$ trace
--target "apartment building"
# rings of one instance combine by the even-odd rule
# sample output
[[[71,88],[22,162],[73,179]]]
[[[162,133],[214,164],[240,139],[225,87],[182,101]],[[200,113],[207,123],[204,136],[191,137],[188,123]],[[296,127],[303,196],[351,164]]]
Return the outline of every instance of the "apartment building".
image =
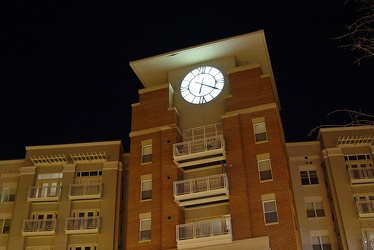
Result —
[[[25,250],[55,250],[59,249],[78,250],[119,249],[122,243],[122,221],[121,217],[122,207],[123,172],[122,167],[123,152],[120,140],[109,142],[87,143],[26,147],[26,155],[24,160],[0,162],[0,183],[2,190],[2,196],[0,204],[0,220],[2,227],[2,233],[0,237],[0,249]]]
[[[310,142],[299,142],[286,144],[289,160],[289,164],[297,213],[303,250],[325,249],[339,249],[337,243],[335,231],[332,222],[332,214],[325,184],[325,180],[323,170],[321,166],[321,148],[319,140]]]
[[[303,244],[303,249],[359,249],[370,250],[374,249],[374,177],[373,156],[374,126],[354,126],[352,127],[337,127],[320,129],[317,140],[313,142],[287,143],[287,149],[289,158],[291,174],[301,236]]]
[[[322,163],[322,169],[324,170],[327,189],[327,196],[331,204],[334,225],[338,242],[339,249],[370,249],[374,249],[374,179],[373,156],[374,148],[373,144],[374,138],[374,126],[363,126],[361,127],[335,128],[330,128],[320,129],[318,140],[319,139],[321,143],[322,153],[323,158]]]
[[[132,125],[130,135],[130,164],[128,170],[128,182],[126,238],[127,249],[282,249],[302,249],[297,223],[282,126],[279,114],[280,106],[264,32],[259,31],[131,62],[130,65],[144,86],[139,92],[139,102],[132,105]]]

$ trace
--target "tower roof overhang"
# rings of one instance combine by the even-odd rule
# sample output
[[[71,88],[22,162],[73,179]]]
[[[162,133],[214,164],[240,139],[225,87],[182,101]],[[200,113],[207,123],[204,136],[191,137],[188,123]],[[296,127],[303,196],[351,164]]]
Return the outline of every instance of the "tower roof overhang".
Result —
[[[215,41],[187,48],[170,52],[155,56],[130,62],[131,67],[145,88],[154,87],[163,84],[168,83],[168,71],[204,62],[227,57],[234,56],[235,60],[237,66],[241,66],[254,63],[260,63],[263,75],[270,75],[273,86],[274,93],[278,107],[280,106],[274,78],[267,46],[264,31],[260,30],[254,32]]]

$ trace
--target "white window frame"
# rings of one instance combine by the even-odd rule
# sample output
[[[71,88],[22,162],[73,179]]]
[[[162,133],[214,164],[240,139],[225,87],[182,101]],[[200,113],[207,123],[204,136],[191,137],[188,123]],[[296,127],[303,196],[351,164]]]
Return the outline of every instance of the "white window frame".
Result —
[[[139,241],[150,241],[151,239],[151,218],[147,218],[145,219],[140,219],[139,230]],[[145,237],[141,234],[144,232],[147,232],[145,231],[149,231],[149,236],[142,238]],[[149,222],[149,226],[148,224]],[[145,230],[144,228],[145,226]]]
[[[272,200],[266,200],[262,201],[264,217],[264,221],[266,225],[277,224],[279,223],[278,211],[277,210],[276,200],[274,199]],[[275,213],[276,215],[276,221],[272,221],[268,222],[267,220],[267,216],[266,215],[271,213]],[[273,203],[274,205],[275,210],[266,211],[266,204],[268,203]]]
[[[8,185],[3,185],[3,189],[2,187],[0,202],[11,202],[15,201],[16,189],[16,187],[6,186]]]
[[[0,219],[0,234],[9,234],[10,227],[11,221],[11,219]]]
[[[318,185],[319,183],[319,181],[317,171],[316,169],[311,170],[311,169],[301,169],[299,170],[300,176],[301,185],[305,186],[312,185]],[[307,178],[303,177],[302,172],[306,172],[307,174]],[[308,179],[308,183],[303,184],[303,179]],[[317,182],[318,183],[312,183],[312,180],[315,180],[316,178]],[[315,172],[315,179],[314,177],[314,173],[311,176],[311,172],[314,172]]]
[[[148,144],[146,145],[142,145],[141,163],[141,164],[145,164],[153,162],[152,161],[152,153],[153,149],[152,148],[152,144]]]
[[[264,159],[262,160],[258,160],[258,164],[259,178],[261,182],[272,181],[273,179],[273,175],[272,170],[271,163],[270,159]],[[261,173],[265,172],[266,171],[270,171],[270,174],[271,178],[263,179],[262,178]],[[266,169],[262,169],[261,170],[262,166],[269,167]],[[262,165],[265,163],[267,163],[266,165]]]
[[[315,245],[316,246],[320,247],[318,249],[324,250],[325,249],[332,249],[331,247],[331,243],[328,235],[311,235],[311,243],[313,250]],[[325,246],[326,238],[329,246],[329,248],[324,248],[323,244]]]
[[[253,126],[255,141],[256,143],[267,142],[268,140],[267,132],[266,127],[266,126],[265,122],[261,122],[253,124]]]
[[[321,218],[325,217],[325,213],[322,201],[306,201],[305,204],[307,216],[309,218]],[[313,211],[313,216],[309,216],[312,211]],[[323,214],[320,214],[322,210]],[[312,209],[307,209],[310,207]],[[307,212],[310,211],[309,213]],[[309,207],[308,205],[309,203]]]
[[[153,199],[152,198],[152,179],[148,180],[142,180],[141,183],[141,198],[140,196],[141,201],[145,201]],[[147,195],[145,194],[150,193],[149,195],[150,197],[145,196]]]

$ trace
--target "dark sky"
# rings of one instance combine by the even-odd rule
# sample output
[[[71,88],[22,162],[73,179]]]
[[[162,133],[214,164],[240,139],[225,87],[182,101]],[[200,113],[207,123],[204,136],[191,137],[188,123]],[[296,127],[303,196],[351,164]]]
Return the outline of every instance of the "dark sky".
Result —
[[[344,6],[344,1],[265,1],[128,1],[77,1],[65,3],[30,1],[25,2],[13,0],[0,2],[0,64],[0,160],[24,158],[26,146],[118,140],[122,140],[125,150],[129,151],[129,138],[131,114],[131,104],[138,101],[138,91],[142,86],[129,66],[130,61],[136,60],[213,41],[264,29],[282,108],[281,114],[287,142],[313,140],[316,136],[308,137],[309,130],[321,124],[339,124],[351,122],[348,115],[326,117],[329,112],[338,109],[361,110],[366,113],[374,114],[373,95],[373,73],[374,59],[361,62],[360,66],[353,64],[359,54],[338,47],[343,44],[333,38],[345,33],[345,27],[357,19],[356,6],[352,1]]]

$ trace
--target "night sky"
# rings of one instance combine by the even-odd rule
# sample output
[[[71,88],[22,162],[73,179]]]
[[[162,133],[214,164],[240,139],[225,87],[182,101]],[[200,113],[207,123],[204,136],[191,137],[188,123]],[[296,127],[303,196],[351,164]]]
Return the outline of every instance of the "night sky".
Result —
[[[314,140],[316,135],[308,138],[308,133],[312,128],[324,124],[345,124],[351,122],[351,117],[345,113],[326,116],[335,109],[350,109],[374,115],[373,94],[374,59],[362,61],[359,66],[354,63],[359,54],[339,47],[344,44],[332,38],[345,34],[347,26],[358,18],[357,6],[354,2],[336,1],[279,1],[180,1],[79,1],[64,3],[29,1],[0,1],[0,64],[0,160],[24,158],[26,146],[118,140],[122,141],[125,151],[129,151],[129,138],[131,115],[131,104],[138,102],[138,89],[143,87],[129,66],[129,62],[201,44],[264,29],[282,109],[281,114],[287,142]]]

